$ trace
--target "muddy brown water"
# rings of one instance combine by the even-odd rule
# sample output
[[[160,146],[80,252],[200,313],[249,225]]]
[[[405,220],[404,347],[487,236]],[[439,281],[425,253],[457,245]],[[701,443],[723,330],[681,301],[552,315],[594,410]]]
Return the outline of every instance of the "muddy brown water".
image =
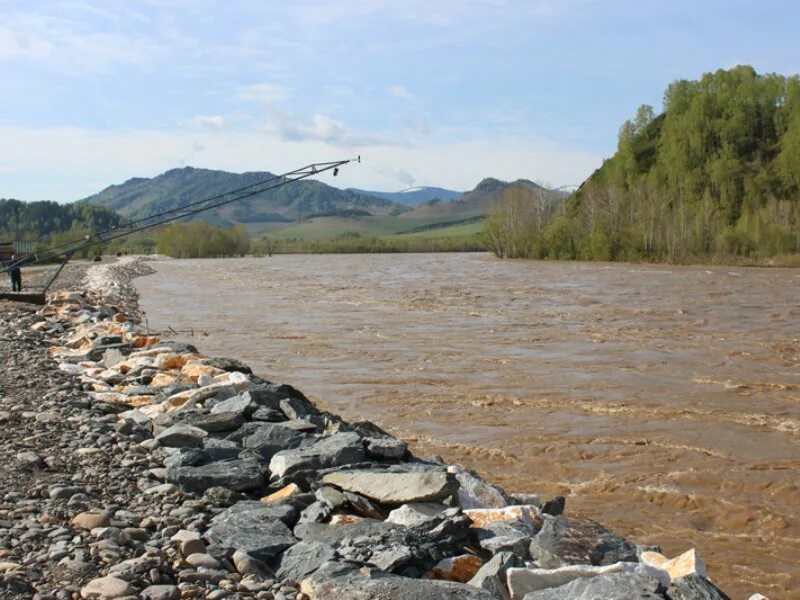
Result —
[[[709,566],[709,575],[737,599],[759,591],[774,599],[800,597],[800,270],[500,261],[478,254],[336,255],[156,262],[157,274],[137,280],[151,329],[175,329],[208,354],[238,357],[270,380],[291,383],[326,408],[351,419],[367,418],[413,443],[418,454],[435,454],[476,469],[509,490],[568,495],[568,511],[590,516],[641,543],[660,544],[669,556],[695,546]]]

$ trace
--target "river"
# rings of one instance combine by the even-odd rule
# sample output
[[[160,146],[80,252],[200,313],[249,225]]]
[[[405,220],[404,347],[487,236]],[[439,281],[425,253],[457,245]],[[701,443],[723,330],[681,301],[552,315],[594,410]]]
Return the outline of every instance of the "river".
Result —
[[[670,557],[694,546],[709,565],[709,575],[737,598],[759,591],[772,598],[800,598],[800,371],[800,270],[588,263],[501,261],[479,254],[408,254],[400,255],[284,255],[266,258],[153,262],[158,273],[136,280],[151,329],[173,329],[208,354],[240,358],[266,379],[293,384],[323,407],[349,419],[366,418],[410,442],[416,454],[437,454],[478,471],[512,491],[568,495],[567,511],[587,515],[640,543],[659,544]]]

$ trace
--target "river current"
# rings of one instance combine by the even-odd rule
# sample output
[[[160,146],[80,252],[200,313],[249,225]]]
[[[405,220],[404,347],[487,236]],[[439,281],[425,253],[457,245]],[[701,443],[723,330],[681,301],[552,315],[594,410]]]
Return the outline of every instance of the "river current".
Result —
[[[158,273],[136,280],[150,329],[176,332],[207,354],[240,358],[266,379],[292,384],[324,408],[350,419],[367,418],[409,442],[417,455],[435,454],[472,468],[510,490],[567,496],[567,512],[587,515],[640,543],[658,544],[671,556],[695,546],[709,566],[709,576],[738,599],[759,590],[773,600],[800,596],[800,270],[587,263],[500,261],[481,254],[407,254],[403,255],[284,255],[266,258],[153,262]]]

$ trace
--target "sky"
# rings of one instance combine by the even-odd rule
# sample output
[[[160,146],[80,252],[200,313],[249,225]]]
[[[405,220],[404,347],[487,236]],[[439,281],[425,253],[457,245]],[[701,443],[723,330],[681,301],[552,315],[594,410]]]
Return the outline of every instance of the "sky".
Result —
[[[794,1],[684,0],[97,0],[0,1],[0,197],[71,202],[133,177],[152,177],[172,168],[187,166],[227,170],[285,172],[310,163],[362,156],[362,164],[343,167],[338,178],[322,179],[335,186],[392,191],[426,184],[468,191],[486,176],[507,180],[524,178],[557,186],[578,185],[614,151],[619,127],[643,102],[660,110],[664,88],[676,79],[696,79],[705,72],[750,63],[757,71],[796,74],[800,69],[800,3]]]

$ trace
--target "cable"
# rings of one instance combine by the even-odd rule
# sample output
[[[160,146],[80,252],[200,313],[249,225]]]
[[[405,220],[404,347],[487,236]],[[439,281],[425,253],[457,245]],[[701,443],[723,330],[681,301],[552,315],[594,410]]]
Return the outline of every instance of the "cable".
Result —
[[[144,217],[117,227],[94,233],[83,239],[66,242],[40,253],[34,253],[32,261],[30,255],[8,265],[2,269],[6,272],[30,262],[38,263],[47,257],[65,256],[86,248],[101,244],[151,228],[251,197],[333,169],[336,174],[339,167],[354,161],[360,162],[360,156],[355,159],[351,159],[311,164],[240,188],[179,207]],[[259,189],[254,189],[275,181],[279,183]],[[137,227],[134,226],[154,219],[155,222]],[[247,191],[247,193],[231,198],[224,198]],[[117,235],[109,235],[117,231]],[[223,198],[218,202],[212,202]]]

